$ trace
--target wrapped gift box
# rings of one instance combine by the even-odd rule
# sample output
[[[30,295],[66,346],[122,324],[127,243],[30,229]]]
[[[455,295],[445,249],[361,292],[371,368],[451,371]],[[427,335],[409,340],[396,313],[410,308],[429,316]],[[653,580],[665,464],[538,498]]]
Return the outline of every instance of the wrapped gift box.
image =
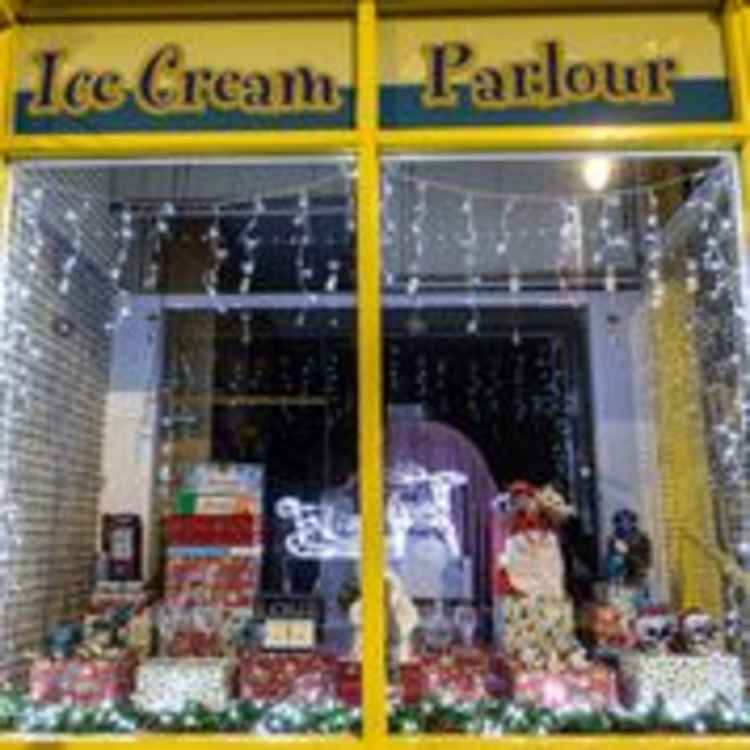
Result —
[[[257,464],[196,464],[189,469],[183,478],[183,486],[176,494],[175,511],[179,514],[229,515],[252,514],[259,517],[262,511],[262,503],[264,479],[264,466]]]
[[[597,603],[612,607],[619,611],[624,622],[630,625],[636,621],[638,608],[637,605],[640,593],[638,589],[620,584],[615,584],[607,582],[599,582],[594,585],[594,597]]]
[[[335,687],[335,662],[333,657],[315,652],[300,652],[280,653],[260,651],[251,651],[243,655],[239,663],[239,692],[242,699],[252,701],[274,702],[287,699],[292,699],[308,702],[315,702],[332,697]]]
[[[601,664],[593,664],[581,669],[565,669],[558,672],[530,671],[524,670],[500,658],[491,670],[492,682],[490,692],[497,697],[509,698],[518,702],[528,703],[550,709],[569,709],[600,710],[616,707],[618,701],[617,678],[615,670]]]
[[[188,556],[170,556],[166,564],[165,579],[165,599],[168,604],[178,606],[212,606],[248,608],[253,605],[259,582],[261,559],[257,554],[232,554],[232,550],[224,550],[225,554],[200,554]]]
[[[575,629],[573,607],[569,600],[540,597],[507,597],[503,600],[501,616],[502,652],[509,660],[523,664],[526,669],[547,671],[549,667],[566,662],[575,652],[581,652],[581,647],[575,636]]]
[[[186,628],[177,631],[163,643],[163,652],[167,657],[176,658],[184,658],[188,657],[201,658],[211,657],[215,658],[226,655],[225,646],[219,632],[207,632],[195,629]]]
[[[542,641],[551,634],[558,633],[573,634],[575,626],[572,602],[566,599],[551,599],[543,597],[506,597],[503,602],[503,643],[505,650],[513,650],[516,646],[521,647],[527,644],[531,638]]]
[[[243,633],[255,615],[251,608],[205,607],[179,607],[166,605],[160,608],[158,618],[160,655],[173,658],[188,657],[219,657],[234,656],[243,638]]]
[[[62,701],[69,701],[75,704],[90,706],[107,702],[119,702],[128,699],[133,689],[137,658],[132,651],[122,651],[116,658],[104,659],[85,659],[77,657],[62,660],[38,659],[32,663],[30,673],[30,696],[32,701],[43,703],[58,703]]]
[[[401,664],[399,670],[399,682],[400,696],[403,703],[415,703],[421,700],[427,692],[427,683],[425,671],[422,664],[418,661]]]
[[[418,658],[411,662],[399,665],[398,682],[396,692],[403,703],[415,703],[423,699],[428,692],[428,672],[425,668],[421,659]],[[359,707],[362,698],[361,667],[360,662],[345,660],[337,662],[335,673],[335,690],[337,699],[352,707]]]
[[[235,665],[231,659],[188,659],[152,659],[138,666],[136,677],[136,690],[133,696],[133,702],[141,709],[153,712],[183,710],[187,703],[198,703],[211,710],[218,711],[224,709],[231,698]]]
[[[349,706],[354,707],[360,707],[362,698],[362,686],[361,665],[358,661],[342,660],[336,664],[335,679],[335,691],[337,699]]]
[[[179,515],[250,515],[258,513],[257,507],[247,495],[219,495],[203,494],[191,489],[183,489],[177,493],[175,503],[175,512]]]
[[[630,652],[622,655],[620,659],[620,682],[623,702],[630,707],[649,708],[656,702],[659,695],[664,702],[666,710],[678,714],[702,708],[719,698],[737,709],[742,706],[744,688],[740,658],[725,654],[698,656],[675,654],[653,654]]]
[[[183,477],[183,487],[197,492],[212,495],[246,495],[256,507],[260,507],[262,500],[265,471],[263,464],[232,464],[196,463],[187,470]]]
[[[424,692],[432,694],[447,694],[458,700],[479,700],[487,696],[486,682],[491,669],[491,660],[488,652],[475,648],[453,648],[439,655],[426,654],[420,655],[420,664],[423,675]]]
[[[175,515],[167,517],[164,522],[166,542],[170,546],[179,546],[252,547],[261,543],[260,515],[251,514],[226,516],[218,515]]]

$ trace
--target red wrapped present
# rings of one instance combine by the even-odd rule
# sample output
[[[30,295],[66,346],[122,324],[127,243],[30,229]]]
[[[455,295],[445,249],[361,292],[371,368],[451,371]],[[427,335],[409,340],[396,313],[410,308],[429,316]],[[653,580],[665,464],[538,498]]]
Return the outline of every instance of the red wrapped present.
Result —
[[[202,557],[171,557],[167,562],[165,574],[165,599],[167,604],[181,607],[202,606],[240,607],[247,608],[252,606],[259,583],[260,569],[260,557],[252,556]]]
[[[304,702],[315,703],[332,696],[334,692],[334,658],[317,652],[289,652],[285,653],[256,651],[250,651],[243,655],[239,663],[239,691],[241,700],[272,702],[292,699]]]
[[[491,668],[491,659],[486,651],[476,648],[454,648],[440,655],[431,655],[425,654],[421,656],[421,665],[424,676],[424,685],[427,693],[446,693],[458,700],[479,700],[487,696],[486,681]]]
[[[526,671],[514,667],[499,659],[492,671],[494,682],[491,692],[499,697],[510,698],[518,702],[528,703],[551,709],[564,709],[605,710],[616,706],[618,699],[616,674],[614,670],[601,664],[593,664],[581,669],[564,669],[558,672]]]
[[[239,547],[256,546],[261,543],[260,535],[261,531],[260,521],[258,515],[244,514],[223,516],[219,515],[173,515],[165,519],[165,534],[168,545],[175,546],[200,546]]]
[[[78,657],[63,660],[37,659],[32,663],[30,675],[30,696],[32,701],[43,703],[57,703],[67,700],[77,705],[92,706],[107,702],[119,702],[128,699],[134,688],[135,671],[138,663],[136,655],[130,651],[123,651],[117,658],[107,659],[85,659]]]
[[[214,606],[202,607],[183,607],[163,605],[156,618],[159,629],[160,652],[163,657],[175,658],[214,658],[234,655],[238,623],[244,622],[248,616],[252,616],[252,610],[246,610]]]
[[[342,702],[353,707],[360,706],[362,698],[362,674],[361,665],[358,661],[342,660],[336,664],[336,697]],[[418,659],[408,663],[401,664],[399,668],[399,682],[397,688],[397,693],[403,703],[415,703],[424,698],[427,690],[426,674],[421,661]]]
[[[400,696],[403,703],[415,703],[421,700],[427,691],[427,684],[425,672],[420,662],[416,661],[400,665],[399,673],[400,681]]]
[[[224,643],[219,633],[186,628],[178,631],[164,642],[164,652],[167,657],[176,658],[207,658],[222,657],[224,650]]]
[[[362,695],[362,686],[361,665],[359,661],[341,660],[336,664],[335,687],[336,697],[342,702],[349,706],[358,707],[361,705]]]

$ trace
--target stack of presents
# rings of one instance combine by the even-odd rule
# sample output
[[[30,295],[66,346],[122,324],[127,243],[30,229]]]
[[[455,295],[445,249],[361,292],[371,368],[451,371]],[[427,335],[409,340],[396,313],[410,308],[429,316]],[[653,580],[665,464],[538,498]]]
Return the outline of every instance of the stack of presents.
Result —
[[[670,712],[687,712],[721,699],[728,706],[740,707],[744,691],[740,659],[727,652],[725,634],[710,614],[696,609],[678,613],[650,604],[645,594],[652,547],[632,511],[620,511],[614,517],[603,579],[595,585],[591,602],[573,602],[566,590],[560,530],[574,512],[554,489],[518,482],[511,486],[507,501],[495,507],[492,528],[498,541],[491,558],[492,612],[487,618],[473,602],[415,602],[396,570],[387,571],[389,698],[408,705],[434,695],[465,701],[498,698],[555,709],[650,708],[658,699]],[[191,701],[219,711],[231,700],[317,702],[330,697],[356,707],[361,699],[361,600],[358,589],[341,607],[351,624],[352,636],[344,650],[321,642],[325,615],[312,596],[260,595],[260,565],[268,541],[263,532],[263,469],[249,465],[217,466],[197,465],[182,478],[172,513],[164,519],[163,580],[154,593],[135,582],[106,580],[99,585],[84,619],[62,623],[49,632],[44,655],[33,659],[30,677],[31,697],[39,703],[67,701],[87,705],[128,700],[149,711],[177,711]]]
[[[594,584],[592,601],[575,604],[566,592],[560,530],[574,512],[554,489],[517,481],[511,488],[506,504],[495,516],[498,543],[493,558],[493,647],[467,647],[456,631],[441,655],[422,653],[408,665],[412,680],[421,683],[422,691],[409,690],[407,695],[419,698],[429,691],[459,699],[502,698],[519,703],[560,710],[649,710],[659,702],[668,713],[683,715],[719,702],[736,710],[743,704],[744,690],[741,659],[727,653],[726,633],[708,613],[694,608],[678,614],[665,606],[652,605],[646,594],[646,581],[652,557],[650,540],[637,526],[637,514],[623,509],[614,515],[603,580]]]

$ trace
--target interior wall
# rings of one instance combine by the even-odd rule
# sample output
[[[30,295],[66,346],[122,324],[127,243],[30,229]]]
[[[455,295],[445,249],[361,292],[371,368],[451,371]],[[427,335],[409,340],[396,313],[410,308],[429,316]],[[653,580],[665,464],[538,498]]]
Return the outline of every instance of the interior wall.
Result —
[[[587,295],[588,301],[590,375],[592,386],[592,404],[597,483],[600,513],[600,559],[605,560],[607,536],[611,530],[611,517],[619,508],[628,508],[638,513],[641,526],[653,541],[654,564],[650,582],[651,594],[655,601],[661,601],[665,595],[664,530],[662,526],[658,488],[658,454],[655,437],[655,408],[650,366],[649,322],[644,293],[637,291],[623,291],[614,296],[602,292]]]
[[[45,170],[19,166],[14,168],[13,212],[3,285],[5,313],[2,322],[3,416],[0,426],[2,487],[5,504],[13,509],[4,514],[13,537],[0,544],[4,588],[0,593],[0,662],[9,663],[25,649],[36,647],[49,626],[80,611],[90,592],[94,573],[99,495],[102,487],[101,458],[105,397],[108,386],[110,342],[105,326],[111,315],[111,286],[107,272],[113,251],[113,234],[107,205],[99,199],[107,192],[106,174],[101,170]],[[77,255],[68,295],[58,291],[64,265]],[[37,258],[33,255],[40,229],[45,240]]]
[[[122,321],[113,335],[111,364],[107,396],[102,458],[103,483],[99,513],[117,513],[138,514],[143,525],[142,570],[146,579],[152,578],[158,570],[158,510],[154,501],[155,484],[154,480],[158,457],[160,405],[159,392],[164,354],[164,325],[159,313],[159,301],[155,298],[139,297],[133,301],[131,316]]]

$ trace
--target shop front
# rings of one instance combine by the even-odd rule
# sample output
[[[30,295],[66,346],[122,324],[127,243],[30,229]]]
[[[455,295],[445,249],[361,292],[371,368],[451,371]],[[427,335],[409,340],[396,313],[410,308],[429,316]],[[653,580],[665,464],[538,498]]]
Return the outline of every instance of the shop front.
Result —
[[[6,8],[0,46],[5,79],[0,374],[0,727],[3,744],[90,743],[123,735],[149,745],[172,741],[315,742],[338,747],[524,741],[538,743],[645,741],[712,742],[722,733],[741,743],[750,731],[750,556],[747,200],[750,165],[750,28],[741,5],[678,7],[636,4],[601,11],[479,2],[463,7],[411,2],[139,7],[40,2]]]

